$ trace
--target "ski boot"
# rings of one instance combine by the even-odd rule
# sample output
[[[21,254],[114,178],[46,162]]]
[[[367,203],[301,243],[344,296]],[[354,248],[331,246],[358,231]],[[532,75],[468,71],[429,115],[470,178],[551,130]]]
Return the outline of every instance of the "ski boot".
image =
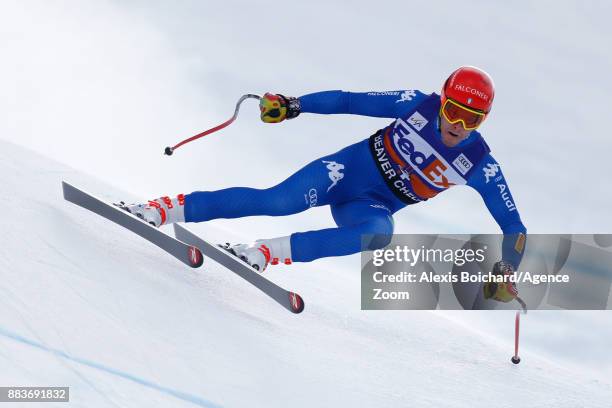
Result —
[[[232,245],[228,243],[219,246],[242,260],[260,272],[263,272],[269,264],[276,265],[281,262],[287,265],[292,264],[291,253],[290,236],[271,239],[258,240],[251,244],[236,244]]]
[[[143,204],[127,204],[122,201],[116,204],[120,208],[136,216],[146,222],[156,227],[160,227],[162,225],[185,221],[184,212],[184,205],[185,199],[183,194],[181,194],[172,199],[166,196],[153,200]]]

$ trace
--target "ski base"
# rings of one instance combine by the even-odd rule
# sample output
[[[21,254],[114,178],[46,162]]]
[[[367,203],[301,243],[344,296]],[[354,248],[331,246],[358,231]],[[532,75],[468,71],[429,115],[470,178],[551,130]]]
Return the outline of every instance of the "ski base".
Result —
[[[195,246],[186,244],[167,234],[117,206],[106,202],[87,193],[63,181],[62,183],[64,199],[91,211],[129,230],[154,244],[186,265],[195,268],[200,267],[203,263],[203,256],[200,250]]]

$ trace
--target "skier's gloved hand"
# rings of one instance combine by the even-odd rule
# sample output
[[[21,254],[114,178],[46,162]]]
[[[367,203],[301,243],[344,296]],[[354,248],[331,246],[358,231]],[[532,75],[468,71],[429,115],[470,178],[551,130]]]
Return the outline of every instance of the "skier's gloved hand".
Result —
[[[515,299],[518,294],[515,283],[510,281],[506,282],[489,282],[484,284],[483,289],[485,298],[489,299],[491,298],[495,300],[507,303]],[[514,274],[514,269],[511,264],[502,260],[495,263],[492,273],[495,275],[501,275],[510,276]]]
[[[262,121],[268,123],[277,123],[287,119],[291,119],[298,116],[301,108],[299,99],[294,97],[286,97],[280,94],[266,93],[260,100],[259,105],[261,114],[260,116]]]

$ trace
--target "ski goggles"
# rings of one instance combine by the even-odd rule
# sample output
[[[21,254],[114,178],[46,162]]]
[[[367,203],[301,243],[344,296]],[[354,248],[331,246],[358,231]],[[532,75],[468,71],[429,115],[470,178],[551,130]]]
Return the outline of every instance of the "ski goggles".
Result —
[[[442,107],[441,112],[446,120],[453,124],[461,122],[465,130],[474,130],[483,122],[486,116],[484,112],[472,109],[460,104],[449,98],[447,98]]]

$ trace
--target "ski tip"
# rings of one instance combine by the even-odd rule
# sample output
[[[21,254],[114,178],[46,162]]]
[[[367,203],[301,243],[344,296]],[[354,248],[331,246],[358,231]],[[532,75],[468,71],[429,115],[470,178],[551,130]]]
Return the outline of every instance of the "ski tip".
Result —
[[[200,267],[203,263],[203,256],[201,252],[198,248],[194,246],[190,246],[188,250],[188,257],[190,264],[191,267],[196,268]]]
[[[304,309],[304,302],[301,296],[298,294],[294,292],[289,292],[290,309],[292,312],[297,314],[302,312]]]
[[[62,190],[63,198],[66,200],[68,200],[70,192],[70,189],[73,188],[70,184],[63,180],[62,181]]]

